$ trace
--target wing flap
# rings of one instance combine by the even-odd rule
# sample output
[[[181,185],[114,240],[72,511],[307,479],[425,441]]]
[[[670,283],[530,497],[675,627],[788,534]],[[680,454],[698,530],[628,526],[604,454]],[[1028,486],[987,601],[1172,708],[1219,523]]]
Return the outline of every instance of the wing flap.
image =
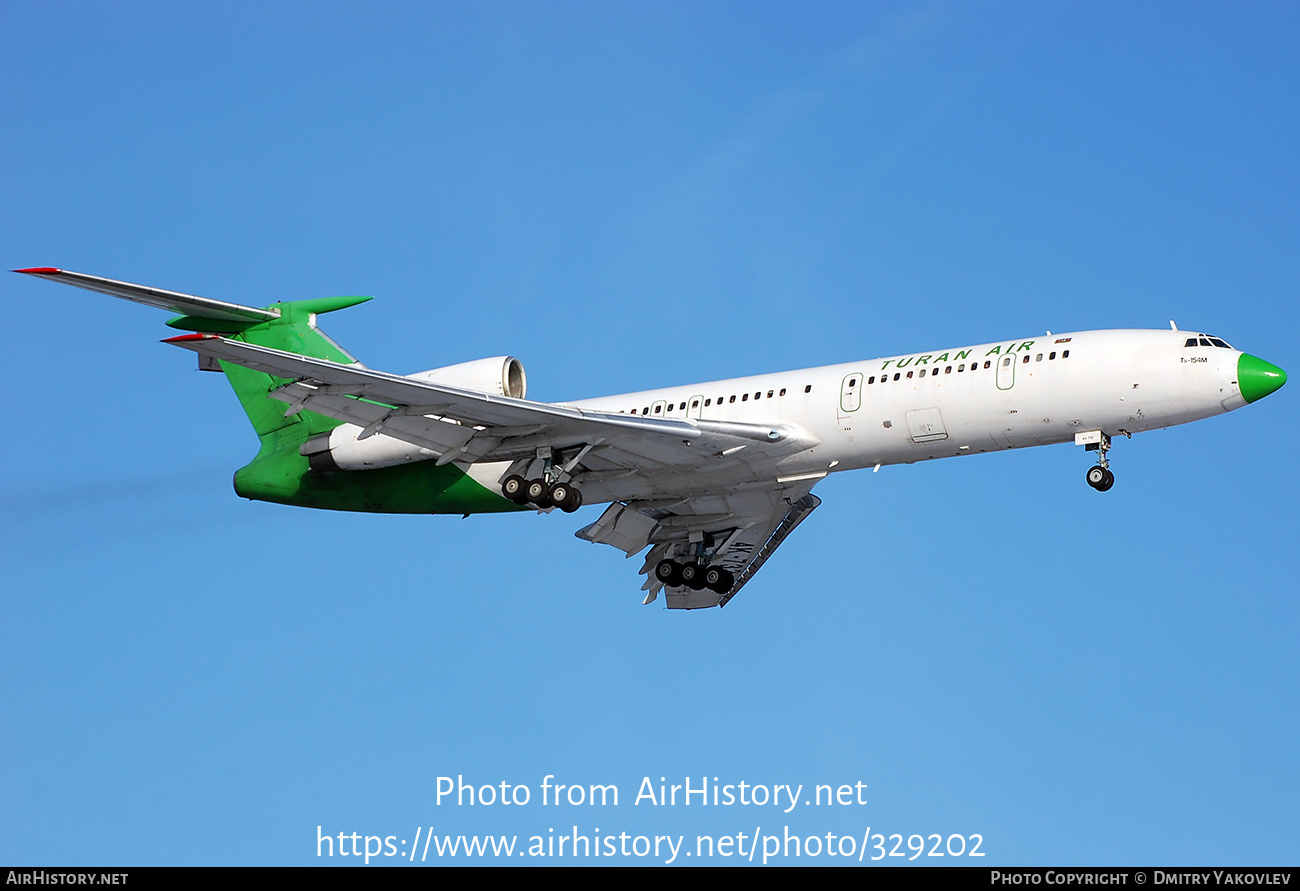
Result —
[[[736,581],[730,590],[719,599],[718,607],[725,606],[754,575],[794,530],[801,523],[820,505],[821,500],[810,492],[794,503],[757,551],[749,560],[741,572],[736,574]]]
[[[576,537],[590,542],[610,545],[624,551],[629,557],[643,549],[646,545],[657,521],[635,509],[620,502],[616,502],[611,504],[597,521],[575,533]]]
[[[650,544],[639,573],[648,576],[641,589],[647,592],[644,603],[652,603],[663,590],[668,609],[693,609],[725,606],[759,570],[786,539],[822,502],[809,491],[815,480],[792,485],[766,484],[656,505],[647,501],[611,505],[597,522],[575,533],[580,539],[615,546],[630,556]],[[735,579],[728,591],[696,590],[686,586],[667,587],[653,575],[656,567],[665,558],[691,563],[703,548],[704,563],[726,569]]]

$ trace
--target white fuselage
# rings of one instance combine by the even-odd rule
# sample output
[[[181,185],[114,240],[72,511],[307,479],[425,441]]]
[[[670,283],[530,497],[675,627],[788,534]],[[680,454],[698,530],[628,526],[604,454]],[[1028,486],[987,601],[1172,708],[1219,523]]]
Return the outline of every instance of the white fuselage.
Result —
[[[1171,330],[1110,330],[1039,335],[1034,337],[583,400],[573,403],[577,407],[663,418],[692,418],[794,426],[805,432],[811,447],[782,459],[777,478],[814,477],[837,471],[1072,441],[1079,432],[1100,431],[1113,436],[1166,427],[1216,415],[1246,405],[1237,382],[1238,350],[1214,346],[1185,346],[1190,332]],[[610,481],[593,480],[583,484],[588,503],[642,497],[638,489],[652,486],[632,478]],[[744,462],[736,462],[727,481],[710,477],[710,482],[746,483]],[[660,474],[652,488],[662,495],[665,482]],[[769,468],[752,482],[772,482]],[[683,492],[693,487],[689,479],[682,479]]]

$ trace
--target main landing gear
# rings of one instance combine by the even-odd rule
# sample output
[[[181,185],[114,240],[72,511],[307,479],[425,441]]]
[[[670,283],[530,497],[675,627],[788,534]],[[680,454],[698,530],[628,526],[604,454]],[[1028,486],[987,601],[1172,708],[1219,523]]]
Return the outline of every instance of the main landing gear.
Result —
[[[548,482],[546,478],[527,480],[517,474],[511,474],[502,481],[502,491],[506,498],[520,505],[533,504],[539,509],[557,507],[567,513],[572,513],[583,505],[581,492],[569,482]]]
[[[682,563],[669,559],[659,561],[655,569],[655,578],[667,587],[678,587],[685,586],[697,591],[707,588],[719,594],[726,594],[735,583],[734,574],[724,569],[696,562]]]
[[[1114,484],[1114,474],[1110,471],[1107,453],[1111,446],[1110,437],[1104,433],[1088,436],[1095,441],[1085,442],[1085,448],[1090,451],[1097,451],[1099,458],[1098,463],[1089,469],[1086,476],[1087,484],[1099,492],[1107,492]]]
[[[540,463],[541,478],[527,479],[515,473],[506,476],[501,482],[503,496],[519,505],[533,504],[541,511],[555,506],[567,513],[572,513],[583,505],[582,493],[569,481],[564,479],[578,462],[591,449],[589,445],[584,448],[566,464],[560,466],[554,463],[555,457],[550,446],[537,449],[537,459]],[[529,468],[520,467],[525,473]]]

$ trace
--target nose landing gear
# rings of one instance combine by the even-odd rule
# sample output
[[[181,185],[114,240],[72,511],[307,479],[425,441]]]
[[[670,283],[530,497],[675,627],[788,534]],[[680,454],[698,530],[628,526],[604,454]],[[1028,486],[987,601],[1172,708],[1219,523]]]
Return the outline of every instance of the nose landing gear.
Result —
[[[1098,452],[1098,463],[1089,469],[1086,476],[1087,484],[1099,492],[1107,492],[1114,484],[1114,474],[1110,471],[1107,453],[1111,446],[1111,441],[1108,435],[1100,431],[1093,431],[1076,435],[1076,443],[1085,445],[1086,450]]]

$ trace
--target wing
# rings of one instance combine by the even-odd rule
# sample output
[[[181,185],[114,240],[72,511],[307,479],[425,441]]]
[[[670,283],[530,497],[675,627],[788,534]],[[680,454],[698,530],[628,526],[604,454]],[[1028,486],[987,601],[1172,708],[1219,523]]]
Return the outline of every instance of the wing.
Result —
[[[821,502],[810,490],[815,479],[773,486],[752,486],[675,501],[612,503],[598,521],[576,533],[579,538],[620,548],[630,556],[651,544],[639,573],[649,576],[642,589],[648,592],[644,602],[652,603],[662,589],[669,609],[692,609],[726,605],[761,567],[781,543]],[[682,563],[693,561],[726,570],[732,583],[700,589],[661,580],[655,571],[665,559]]]
[[[261,309],[223,301],[135,284],[49,267],[35,267],[13,271],[110,295],[184,315],[230,322],[262,322],[278,318],[279,314],[273,310]]]
[[[527,462],[536,457],[540,448],[567,454],[565,470],[581,481],[588,502],[616,500],[668,492],[684,494],[700,485],[699,471],[707,468],[710,485],[734,485],[776,479],[779,461],[818,444],[804,430],[788,425],[765,425],[692,419],[672,420],[598,411],[496,395],[309,357],[208,334],[190,334],[164,341],[212,358],[241,365],[287,381],[268,395],[288,404],[287,414],[305,409],[362,427],[358,439],[381,432],[434,452],[438,463]]]
[[[614,501],[598,521],[576,533],[585,540],[614,545],[630,555],[650,546],[641,569],[650,604],[665,587],[668,608],[692,609],[725,605],[746,584],[794,528],[821,503],[809,490],[826,472],[780,476],[781,462],[820,444],[805,431],[792,425],[762,425],[691,419],[662,419],[529,401],[317,359],[210,334],[189,334],[164,341],[211,358],[257,370],[286,381],[268,395],[287,404],[287,415],[306,409],[362,427],[358,439],[381,432],[434,452],[438,463],[510,462],[511,472],[522,472],[545,450],[580,484],[587,502]],[[666,583],[653,571],[665,560],[723,571],[711,588],[687,586],[670,576]]]

